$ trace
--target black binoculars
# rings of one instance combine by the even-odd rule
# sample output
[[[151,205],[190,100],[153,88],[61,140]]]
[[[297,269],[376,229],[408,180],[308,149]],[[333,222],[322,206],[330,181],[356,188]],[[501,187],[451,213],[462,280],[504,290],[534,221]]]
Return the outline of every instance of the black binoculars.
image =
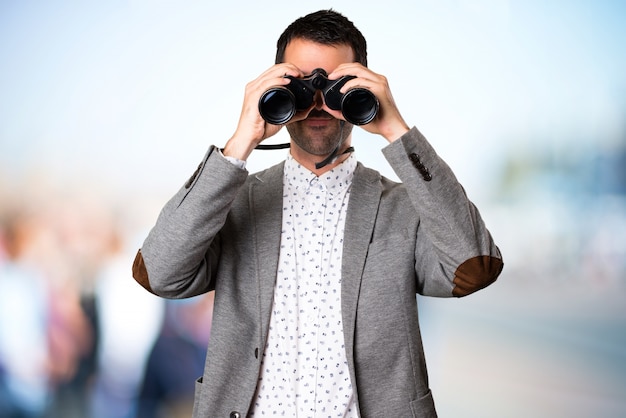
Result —
[[[340,93],[340,89],[348,81],[357,77],[353,76],[344,76],[336,80],[328,80],[326,71],[320,68],[315,70],[309,75],[302,78],[287,76],[291,81],[288,85],[269,89],[259,99],[259,111],[264,120],[271,124],[278,125],[286,123],[295,115],[296,111],[306,110],[312,105],[316,91],[320,90],[329,109],[341,111],[346,121],[355,125],[363,125],[372,121],[378,112],[379,104],[375,95],[365,88],[356,88],[348,90],[345,94]]]

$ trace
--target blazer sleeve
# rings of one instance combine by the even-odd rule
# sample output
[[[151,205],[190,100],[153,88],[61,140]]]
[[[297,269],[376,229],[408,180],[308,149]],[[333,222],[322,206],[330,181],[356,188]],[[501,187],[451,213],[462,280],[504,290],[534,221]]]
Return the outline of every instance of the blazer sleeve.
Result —
[[[465,296],[483,288],[494,282],[502,271],[503,263],[501,254],[477,209],[469,199],[450,168],[436,153],[430,144],[416,128],[412,128],[409,132],[383,149],[384,155],[405,186],[412,204],[417,212],[420,222],[416,248],[416,270],[419,283],[420,293],[433,296]]]
[[[224,158],[215,147],[211,147],[193,175],[186,183],[166,204],[161,211],[155,225],[151,230],[137,254],[133,266],[133,277],[147,290],[160,296],[171,298],[181,298],[194,296],[212,290],[214,284],[212,278],[219,255],[220,248],[218,234],[224,224],[233,201],[247,177],[247,171],[236,166]]]

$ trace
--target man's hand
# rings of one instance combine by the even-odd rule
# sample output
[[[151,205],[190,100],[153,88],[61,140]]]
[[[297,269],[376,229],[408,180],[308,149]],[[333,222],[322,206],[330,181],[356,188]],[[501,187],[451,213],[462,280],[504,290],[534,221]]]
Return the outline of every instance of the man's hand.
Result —
[[[389,87],[388,82],[385,76],[373,72],[359,63],[347,63],[339,66],[331,73],[328,76],[329,79],[337,79],[343,76],[348,75],[356,76],[357,78],[350,80],[342,87],[341,92],[345,93],[349,90],[356,87],[365,88],[371,91],[378,98],[380,107],[376,118],[368,124],[360,126],[365,130],[372,133],[379,134],[386,138],[390,143],[396,140],[410,129],[402,117],[396,105]],[[335,117],[342,118],[341,112],[337,111],[327,110]]]
[[[224,155],[234,157],[241,160],[246,160],[250,154],[259,143],[268,138],[276,134],[282,127],[282,125],[272,125],[267,123],[261,116],[258,109],[258,103],[260,98],[264,92],[273,87],[284,86],[290,82],[286,75],[297,77],[301,77],[303,75],[298,68],[290,64],[283,63],[272,66],[257,78],[246,85],[244,99],[241,113],[237,128],[234,134],[227,142],[223,151]]]

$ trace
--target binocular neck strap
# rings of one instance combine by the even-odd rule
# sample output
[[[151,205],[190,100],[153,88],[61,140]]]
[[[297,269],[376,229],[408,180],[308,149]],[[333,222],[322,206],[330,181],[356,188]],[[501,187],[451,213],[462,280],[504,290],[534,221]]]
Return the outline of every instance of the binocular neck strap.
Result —
[[[345,122],[342,119],[341,123],[340,140],[338,144],[334,149],[330,155],[322,161],[315,164],[316,169],[319,169],[333,162],[342,155],[354,152],[354,147],[351,146],[345,150],[340,154],[337,153],[344,139],[343,136],[343,130]],[[255,147],[255,149],[264,150],[274,150],[281,149],[290,148],[290,143],[284,143],[282,144],[268,144],[266,145],[260,144]]]
[[[320,162],[315,164],[317,170],[333,162],[342,155],[349,153],[354,152],[354,147],[348,147],[345,151],[338,155],[337,154],[339,146],[337,146],[333,151],[327,158]],[[281,149],[290,148],[290,143],[284,143],[282,144],[278,144],[258,145],[254,148],[261,150],[276,150]]]
[[[333,162],[342,155],[354,152],[354,147],[350,146],[340,154],[337,154],[339,146],[339,144],[327,158],[320,162],[315,164],[316,169],[319,169]]]
[[[269,144],[265,145],[261,144],[256,146],[255,149],[264,150],[276,150],[281,149],[290,148],[290,143],[284,143],[282,144]]]

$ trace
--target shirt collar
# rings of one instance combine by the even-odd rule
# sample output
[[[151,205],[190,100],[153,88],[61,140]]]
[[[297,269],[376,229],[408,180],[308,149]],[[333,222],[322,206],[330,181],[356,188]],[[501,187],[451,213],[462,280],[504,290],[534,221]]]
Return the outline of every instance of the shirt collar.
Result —
[[[352,154],[341,163],[330,170],[324,173],[319,177],[296,161],[291,154],[288,154],[285,164],[284,173],[285,181],[289,183],[294,188],[308,192],[314,189],[321,191],[325,191],[332,194],[339,193],[349,188],[352,182],[357,163],[356,157]]]

